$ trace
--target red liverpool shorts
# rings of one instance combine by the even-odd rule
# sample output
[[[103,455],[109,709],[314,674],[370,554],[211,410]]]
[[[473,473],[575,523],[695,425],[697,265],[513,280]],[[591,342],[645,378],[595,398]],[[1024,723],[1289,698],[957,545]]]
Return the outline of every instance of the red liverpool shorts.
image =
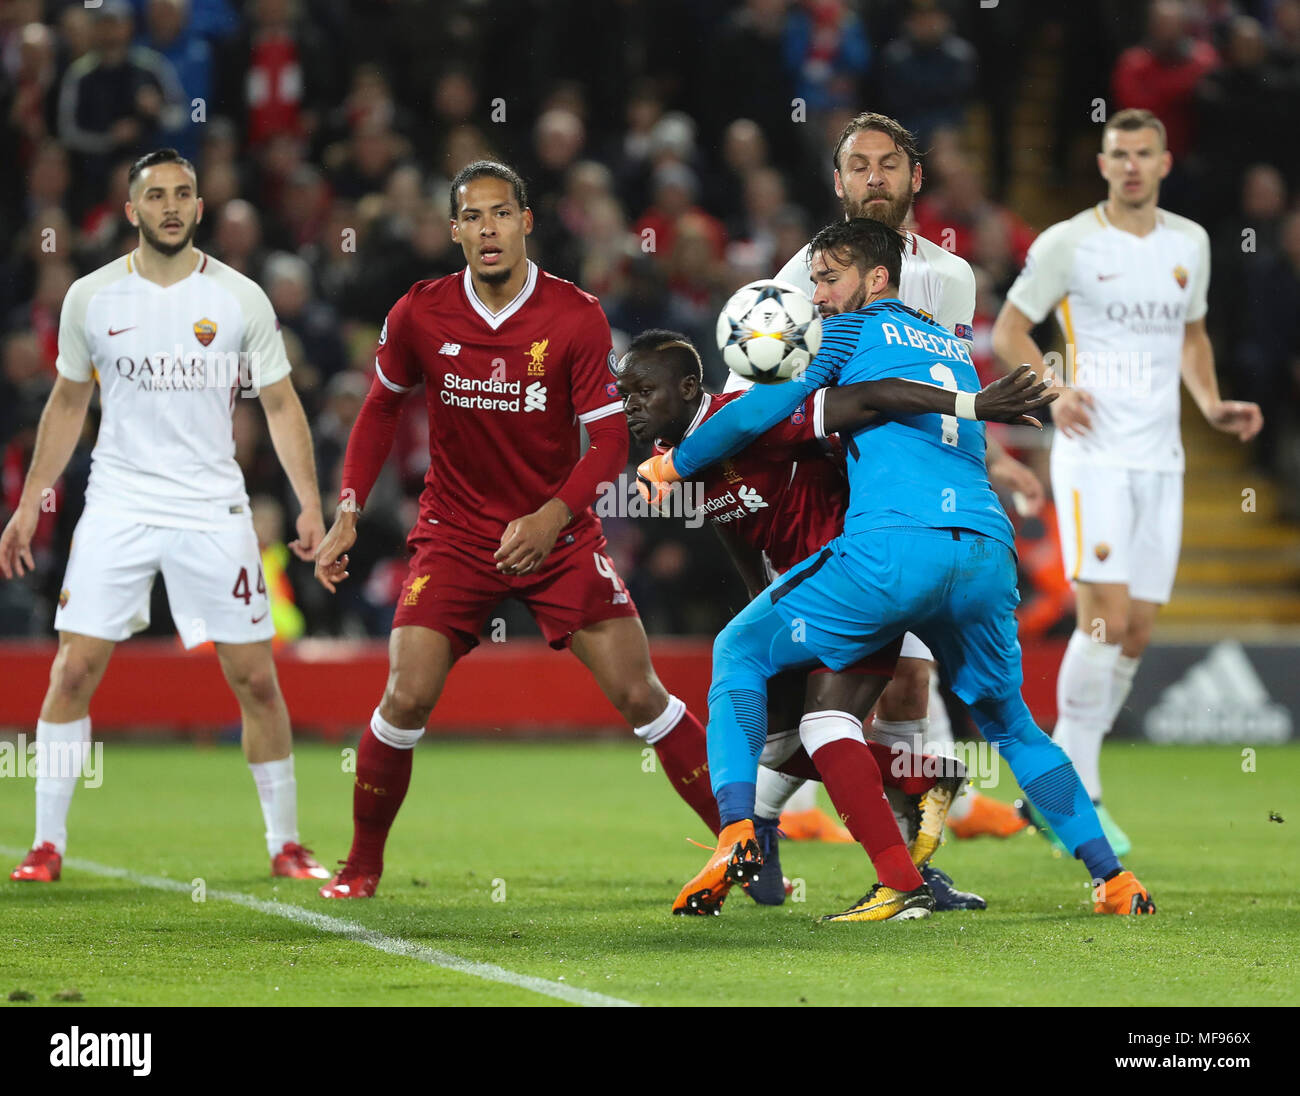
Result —
[[[411,554],[408,575],[399,596],[392,627],[423,626],[448,636],[456,659],[474,648],[489,614],[503,599],[516,598],[529,609],[548,643],[557,650],[568,646],[574,633],[606,619],[639,616],[625,585],[604,550],[607,543],[597,524],[562,534],[539,570],[527,575],[507,575],[498,570],[491,550],[460,538],[423,518],[407,541]]]

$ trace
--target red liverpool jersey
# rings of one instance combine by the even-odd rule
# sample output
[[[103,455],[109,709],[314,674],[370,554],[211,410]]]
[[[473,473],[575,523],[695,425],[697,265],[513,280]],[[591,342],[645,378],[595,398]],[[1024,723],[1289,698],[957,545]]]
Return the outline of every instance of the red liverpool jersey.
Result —
[[[822,398],[820,391],[807,399],[794,413],[773,427],[740,452],[698,474],[703,486],[702,506],[711,522],[730,525],[747,543],[765,552],[774,570],[780,574],[817,551],[841,533],[848,500],[848,484],[840,468],[826,452],[814,425],[822,419],[814,413],[814,403]],[[720,394],[704,393],[699,411],[688,429],[687,436],[724,405],[745,394],[744,390]]]
[[[375,365],[380,382],[395,392],[407,392],[424,382],[428,410],[430,463],[420,501],[421,520],[443,525],[494,551],[508,522],[530,513],[557,494],[579,460],[580,425],[622,412],[612,374],[614,359],[609,324],[597,300],[567,281],[546,274],[529,260],[526,284],[507,306],[494,315],[477,296],[468,271],[417,284],[391,308],[380,336]],[[588,506],[567,526],[570,533],[599,524]]]

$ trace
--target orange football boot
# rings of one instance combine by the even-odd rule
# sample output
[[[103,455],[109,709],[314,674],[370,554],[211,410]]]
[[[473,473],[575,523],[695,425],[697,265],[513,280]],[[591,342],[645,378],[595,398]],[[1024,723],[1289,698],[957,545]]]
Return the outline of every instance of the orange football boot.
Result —
[[[1156,913],[1156,905],[1147,891],[1131,871],[1125,870],[1112,879],[1098,883],[1094,888],[1094,913],[1123,915]]]
[[[816,841],[830,843],[856,843],[849,831],[818,807],[802,811],[787,811],[782,813],[779,820],[779,828],[783,836],[792,841]]]
[[[763,862],[761,852],[756,839],[752,820],[746,819],[725,827],[719,836],[717,847],[703,869],[683,887],[673,904],[673,913],[684,915],[717,915],[732,885],[736,883],[746,886],[756,881]]]
[[[985,835],[1006,838],[1026,828],[1028,823],[1013,807],[991,797],[972,791],[970,795],[973,802],[967,814],[958,821],[949,816],[947,822],[948,829],[957,839],[967,839]]]

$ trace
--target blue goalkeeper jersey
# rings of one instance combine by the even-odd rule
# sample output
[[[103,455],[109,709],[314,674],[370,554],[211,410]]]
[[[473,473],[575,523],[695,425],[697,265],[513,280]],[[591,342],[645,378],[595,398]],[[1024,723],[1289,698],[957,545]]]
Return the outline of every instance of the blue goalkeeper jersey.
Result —
[[[895,377],[971,393],[981,389],[966,342],[894,298],[879,300],[861,310],[824,319],[820,351],[801,376],[783,384],[757,385],[706,420],[678,445],[672,460],[683,479],[739,451],[798,407],[817,388]],[[984,423],[940,414],[883,415],[851,435],[844,435],[851,496],[843,531],[847,536],[890,528],[962,528],[985,534],[1013,548],[1015,533],[987,479]]]

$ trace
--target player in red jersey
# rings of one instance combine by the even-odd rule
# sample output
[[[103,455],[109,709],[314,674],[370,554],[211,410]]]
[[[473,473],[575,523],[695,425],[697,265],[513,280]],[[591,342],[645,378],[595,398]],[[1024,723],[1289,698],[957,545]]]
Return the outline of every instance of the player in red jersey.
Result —
[[[956,396],[940,388],[896,379],[821,390],[738,454],[703,473],[698,504],[728,548],[753,598],[772,578],[812,555],[840,534],[848,503],[848,486],[837,463],[828,457],[825,441],[841,430],[859,430],[879,412],[952,414]],[[948,807],[965,773],[959,762],[946,758],[902,759],[885,746],[867,742],[865,752],[840,741],[820,747],[811,763],[800,746],[799,723],[803,712],[846,712],[860,727],[892,675],[902,638],[849,670],[834,674],[823,668],[782,675],[769,690],[769,736],[762,763],[804,777],[815,766],[854,837],[862,844],[883,878],[907,861],[923,870],[939,844]],[[654,329],[638,335],[619,367],[619,387],[629,428],[635,440],[671,447],[744,391],[714,394],[703,391],[700,358],[685,335]],[[1028,370],[1020,370],[1011,386],[990,385],[975,398],[975,416],[996,421],[1017,421],[1042,404],[1046,385],[1033,383]],[[780,904],[785,896],[776,848],[776,818],[771,818],[764,833],[756,823],[764,864],[758,878],[746,890],[762,904]],[[882,783],[919,798],[916,836],[907,848],[882,793]],[[716,912],[726,891],[713,888],[703,898],[687,884],[674,908],[676,912]]]
[[[451,184],[452,232],[468,263],[461,273],[417,284],[391,309],[379,338],[372,386],[348,441],[339,513],[316,556],[316,577],[331,593],[347,575],[348,551],[356,540],[359,515],[391,446],[403,398],[423,382],[429,417],[430,459],[417,525],[409,537],[410,567],[394,617],[387,688],[358,749],[353,805],[354,837],[348,859],[322,897],[370,897],[382,871],[385,840],[409,784],[412,755],[454,662],[472,649],[489,614],[501,600],[513,596],[529,608],[553,648],[570,647],[635,733],[654,749],[673,786],[716,835],[719,818],[708,780],[705,729],[657,679],[636,608],[605,550],[601,525],[590,509],[601,484],[615,481],[627,462],[628,438],[612,373],[615,364],[608,322],[596,298],[542,271],[526,257],[526,238],[534,227],[523,180],[507,165],[480,160],[461,170]],[[586,426],[591,445],[580,458],[579,422]]]

